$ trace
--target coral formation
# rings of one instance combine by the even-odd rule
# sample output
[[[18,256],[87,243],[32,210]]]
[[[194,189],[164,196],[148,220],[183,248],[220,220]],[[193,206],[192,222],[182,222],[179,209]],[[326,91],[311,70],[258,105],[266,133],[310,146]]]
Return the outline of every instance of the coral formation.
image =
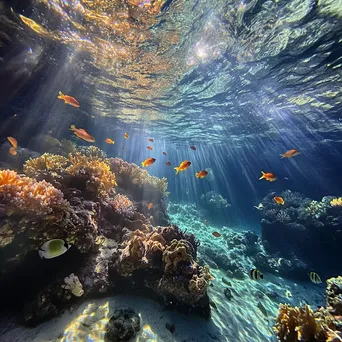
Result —
[[[84,293],[83,287],[78,277],[73,274],[75,273],[71,273],[70,275],[64,278],[64,281],[65,285],[62,285],[62,289],[63,288],[70,291],[73,295],[77,297],[81,297]]]
[[[340,198],[335,198],[330,201],[330,205],[333,207],[338,206],[342,206],[342,197],[338,197]]]
[[[132,202],[127,196],[120,194],[119,194],[114,197],[114,199],[110,201],[110,203],[115,213],[122,216],[123,217],[127,218],[131,218],[133,216],[134,212],[134,206]]]
[[[211,206],[212,206],[215,208],[227,208],[231,206],[228,202],[227,199],[223,198],[221,194],[219,194],[214,191],[209,191],[206,193],[201,195],[200,199]]]

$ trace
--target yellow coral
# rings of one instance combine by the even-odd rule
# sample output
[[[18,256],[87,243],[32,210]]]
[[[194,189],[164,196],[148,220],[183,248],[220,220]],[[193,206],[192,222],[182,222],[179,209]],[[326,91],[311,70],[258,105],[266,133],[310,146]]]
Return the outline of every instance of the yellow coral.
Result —
[[[198,298],[202,297],[206,292],[207,286],[208,286],[208,282],[205,280],[203,276],[195,275],[194,274],[190,281],[188,287],[190,293]]]
[[[330,201],[330,205],[334,207],[338,206],[342,206],[342,197],[338,197],[340,198],[336,198]]]
[[[68,159],[62,156],[46,153],[41,156],[36,158],[32,158],[27,161],[24,166],[24,173],[31,177],[37,177],[40,173],[48,171],[51,172],[55,172],[59,173],[63,171],[68,163]]]
[[[110,170],[110,166],[103,160],[99,159],[95,156],[89,157],[78,152],[74,154],[69,154],[69,160],[72,164],[66,168],[66,172],[74,176],[84,176],[88,178],[87,183],[87,189],[92,192],[96,192],[99,197],[106,197],[113,189],[117,185],[116,181],[115,176]]]

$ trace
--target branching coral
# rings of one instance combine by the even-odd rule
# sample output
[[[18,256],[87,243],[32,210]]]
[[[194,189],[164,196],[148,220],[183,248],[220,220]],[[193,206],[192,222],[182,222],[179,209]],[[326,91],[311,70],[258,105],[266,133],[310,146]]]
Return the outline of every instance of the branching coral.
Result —
[[[327,300],[328,310],[334,314],[337,315],[342,316],[342,276],[338,276],[340,277],[332,278],[328,279],[327,282],[326,294]]]
[[[99,159],[96,155],[91,156],[87,156],[78,152],[77,153],[69,155],[70,166],[66,168],[66,172],[71,175],[77,177],[84,180],[86,184],[86,188],[89,192],[94,193],[99,197],[105,198],[108,194],[112,192],[117,184],[116,182],[115,175],[110,171],[110,167],[104,159]]]
[[[55,209],[62,209],[68,207],[68,203],[65,199],[64,201],[62,192],[54,187],[49,183],[45,181],[38,182],[31,178],[18,175],[15,171],[8,170],[0,171],[0,195],[5,206],[5,212],[8,214],[26,214],[24,213],[34,214],[38,216],[51,213]]]
[[[41,156],[37,158],[27,160],[24,166],[24,173],[30,177],[38,177],[41,173],[48,172],[55,173],[59,173],[63,172],[69,160],[63,156],[46,153]]]
[[[87,147],[81,147],[79,148],[80,152],[88,158],[88,160],[97,160],[106,161],[107,156],[106,153],[99,149],[98,147],[94,146],[89,146]]]
[[[216,208],[227,208],[231,206],[232,205],[228,203],[227,199],[223,198],[222,195],[219,194],[214,191],[210,191],[205,194],[202,194],[200,198],[200,199],[204,201],[208,204],[213,206]]]
[[[277,212],[276,219],[279,221],[283,223],[289,222],[291,220],[290,216],[285,212],[287,211],[281,210],[280,210],[278,214]]]
[[[118,193],[110,203],[113,208],[114,212],[126,218],[129,218],[133,216],[134,212],[134,206],[132,202],[127,196]]]
[[[333,207],[338,207],[342,206],[342,197],[338,197],[340,198],[335,198],[330,201],[330,205]]]

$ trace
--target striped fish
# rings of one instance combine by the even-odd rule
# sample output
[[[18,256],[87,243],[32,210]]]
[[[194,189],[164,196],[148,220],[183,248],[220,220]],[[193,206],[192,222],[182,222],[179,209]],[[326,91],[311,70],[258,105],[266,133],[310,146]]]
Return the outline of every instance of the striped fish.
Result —
[[[309,276],[311,281],[312,282],[317,284],[322,283],[321,279],[318,274],[314,272],[310,272]]]
[[[250,272],[250,274],[249,274],[251,279],[256,280],[263,279],[263,275],[260,271],[256,269],[252,269]]]

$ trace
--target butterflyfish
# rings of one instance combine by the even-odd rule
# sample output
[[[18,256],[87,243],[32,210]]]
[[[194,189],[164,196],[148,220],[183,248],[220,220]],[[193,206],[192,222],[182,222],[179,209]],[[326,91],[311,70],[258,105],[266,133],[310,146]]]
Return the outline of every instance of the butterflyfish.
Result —
[[[38,253],[41,258],[50,259],[60,256],[67,252],[70,247],[64,240],[60,239],[53,239],[46,242],[39,248]]]

